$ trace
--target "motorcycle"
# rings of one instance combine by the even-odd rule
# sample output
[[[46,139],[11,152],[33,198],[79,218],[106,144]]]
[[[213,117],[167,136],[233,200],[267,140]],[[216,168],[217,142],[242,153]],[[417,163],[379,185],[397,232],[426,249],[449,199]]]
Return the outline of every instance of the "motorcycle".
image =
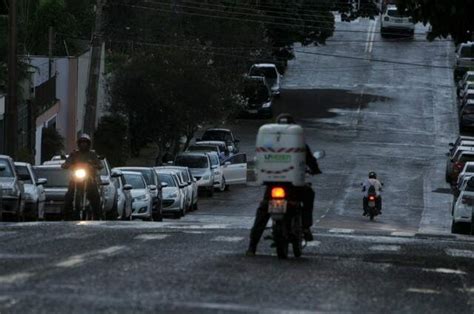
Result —
[[[288,256],[288,252],[289,244],[291,243],[293,250],[294,257],[299,257],[302,255],[303,245],[303,237],[302,216],[303,204],[297,200],[293,200],[292,190],[292,186],[288,185],[272,185],[268,187],[270,190],[271,196],[268,202],[268,212],[272,220],[272,228],[273,238],[276,248],[278,257],[285,260]]]
[[[368,190],[367,201],[367,214],[369,217],[370,221],[373,221],[375,217],[379,215],[380,214],[380,210],[377,205],[379,201],[379,197],[378,197],[374,186],[370,186]]]
[[[91,207],[87,198],[87,194],[88,184],[91,179],[90,175],[90,171],[88,171],[90,167],[86,164],[77,164],[72,170],[72,178],[74,183],[73,206],[73,210],[74,216],[81,220],[94,220],[99,219],[93,211]]]

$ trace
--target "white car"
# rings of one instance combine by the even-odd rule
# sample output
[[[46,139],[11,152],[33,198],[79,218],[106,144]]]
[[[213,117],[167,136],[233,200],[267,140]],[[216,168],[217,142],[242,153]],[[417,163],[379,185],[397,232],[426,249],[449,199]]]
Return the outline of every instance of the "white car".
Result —
[[[458,83],[457,90],[457,94],[460,95],[461,91],[464,90],[469,83],[474,82],[474,71],[467,71],[462,78]]]
[[[469,70],[474,68],[474,42],[467,42],[459,45],[456,51],[455,76],[456,79],[462,77],[462,74]]]
[[[474,91],[474,82],[467,82],[464,87],[464,88],[461,89],[458,96],[458,99],[463,99],[466,94],[471,91]]]
[[[213,152],[207,152],[211,162],[211,167],[214,172],[214,188],[221,192],[225,191],[227,187],[226,180],[223,172],[223,168],[221,164],[221,161],[217,153]]]
[[[175,175],[176,175],[178,182],[178,187],[180,190],[183,196],[185,205],[185,211],[189,211],[192,210],[193,197],[193,193],[192,188],[186,179],[185,180],[184,174],[181,170],[175,169],[173,169],[169,167],[159,167],[156,169],[160,170],[164,170]]]
[[[462,191],[461,193],[455,202],[453,208],[453,218],[452,225],[451,229],[452,233],[467,234],[471,234],[471,228],[473,211],[474,199],[474,192],[466,191]]]
[[[156,168],[157,170],[161,169],[166,170],[172,170],[177,171],[179,175],[178,178],[179,179],[186,184],[186,196],[190,198],[187,200],[188,210],[198,210],[198,189],[197,180],[193,176],[189,168],[188,167],[170,166],[165,167],[160,167]]]
[[[459,188],[462,184],[463,180],[471,177],[474,176],[474,162],[470,161],[471,162],[466,162],[463,169],[459,175],[458,178],[457,185]]]
[[[133,188],[130,184],[125,184],[122,171],[114,169],[112,169],[111,178],[112,176],[112,181],[117,191],[117,211],[118,219],[125,220],[130,220],[132,217],[132,206],[133,198],[131,192]]]
[[[388,5],[386,11],[382,14],[381,21],[381,33],[382,37],[389,35],[400,33],[406,33],[414,37],[415,25],[412,17],[408,16],[402,12],[400,12],[395,5]]]
[[[222,168],[224,177],[226,182],[227,188],[232,185],[246,184],[247,180],[247,158],[246,154],[240,153],[242,154],[237,154],[228,158],[224,160]]]
[[[24,214],[25,218],[35,220],[44,220],[44,211],[46,196],[44,188],[44,184],[48,183],[46,178],[38,178],[34,172],[31,164],[22,162],[15,162],[15,167],[18,174],[19,178],[23,183],[25,192],[24,195],[25,203]]]
[[[174,165],[178,166],[187,167],[191,170],[192,175],[196,178],[199,191],[204,191],[209,196],[213,196],[214,188],[214,169],[212,169],[211,162],[209,156],[205,153],[185,153],[177,155]]]
[[[2,221],[7,215],[12,216],[18,221],[23,219],[24,208],[25,204],[24,195],[24,187],[23,182],[19,179],[15,169],[13,160],[11,157],[4,155],[0,155],[0,187],[1,191],[0,196],[1,201],[0,212],[0,221]]]
[[[255,76],[264,77],[273,95],[279,96],[281,92],[281,81],[282,77],[277,68],[275,64],[268,63],[263,63],[257,64],[252,65],[249,71],[248,76]]]
[[[138,172],[134,172],[122,171],[124,183],[132,186],[131,193],[133,199],[132,204],[132,218],[139,218],[143,220],[149,221],[153,221],[153,199],[151,195],[145,180],[142,174]]]
[[[187,151],[192,152],[208,152],[213,151],[218,153],[219,154],[219,158],[222,160],[234,154],[234,147],[233,145],[227,146],[225,141],[199,141],[194,144],[189,146],[187,150]]]
[[[161,181],[161,184],[163,188],[163,215],[172,215],[177,218],[183,217],[186,212],[185,196],[179,186],[179,181],[178,176],[175,170],[167,169],[162,169],[156,168],[156,171]]]

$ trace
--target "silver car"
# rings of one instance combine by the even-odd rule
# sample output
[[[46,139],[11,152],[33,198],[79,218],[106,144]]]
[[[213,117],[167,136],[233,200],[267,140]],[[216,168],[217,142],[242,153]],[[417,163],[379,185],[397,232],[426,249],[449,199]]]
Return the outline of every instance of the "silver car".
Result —
[[[119,219],[124,220],[130,220],[132,217],[132,206],[133,198],[131,192],[133,188],[130,184],[126,184],[123,175],[122,171],[114,169],[112,169],[112,173],[111,175],[112,179],[112,183],[113,183],[117,191],[117,214]]]
[[[24,184],[20,181],[15,168],[13,160],[11,157],[4,155],[0,155],[0,176],[1,192],[0,199],[1,203],[0,210],[0,221],[2,221],[8,216],[13,217],[18,221],[23,220],[25,202],[24,197]]]
[[[25,191],[24,195],[25,203],[24,215],[26,220],[44,220],[44,209],[46,196],[43,185],[47,183],[47,179],[43,178],[38,178],[34,172],[31,164],[22,162],[15,162],[15,167],[18,174],[20,180],[23,182]]]
[[[156,168],[156,172],[157,172],[162,184],[163,190],[163,213],[166,215],[171,215],[176,218],[179,218],[184,216],[186,212],[185,196],[183,192],[179,186],[180,185],[178,175],[175,170],[167,169],[162,169]]]
[[[178,178],[186,197],[187,210],[197,210],[198,206],[198,191],[197,180],[193,176],[189,168],[188,167],[172,166],[167,166],[163,167],[158,167],[154,169],[161,170],[172,170],[176,171],[179,176]]]

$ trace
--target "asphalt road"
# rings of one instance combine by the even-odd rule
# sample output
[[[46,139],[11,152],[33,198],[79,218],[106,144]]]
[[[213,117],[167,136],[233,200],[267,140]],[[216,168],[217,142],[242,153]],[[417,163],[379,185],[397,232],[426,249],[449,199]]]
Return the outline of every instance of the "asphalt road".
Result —
[[[82,222],[1,223],[0,231],[0,313],[169,312],[212,313],[253,312],[274,313],[337,312],[472,313],[474,309],[474,240],[467,236],[450,235],[450,200],[443,174],[447,143],[456,136],[456,120],[452,72],[448,68],[452,61],[453,46],[447,41],[428,43],[424,40],[425,27],[418,26],[415,40],[380,39],[377,21],[361,20],[350,24],[338,23],[335,35],[325,47],[297,48],[297,58],[291,62],[284,79],[284,90],[276,105],[277,112],[292,112],[305,127],[307,140],[312,149],[324,149],[328,156],[320,162],[324,174],[313,179],[316,192],[314,240],[305,250],[303,258],[278,261],[268,241],[262,241],[256,257],[244,257],[249,229],[263,188],[251,183],[200,201],[200,209],[180,220],[166,220],[162,222]],[[383,214],[374,223],[361,216],[360,183],[371,170],[378,172],[385,185]],[[266,121],[242,120],[230,126],[242,141],[241,148],[252,157],[257,128]],[[393,64],[380,60],[396,60],[418,64]]]

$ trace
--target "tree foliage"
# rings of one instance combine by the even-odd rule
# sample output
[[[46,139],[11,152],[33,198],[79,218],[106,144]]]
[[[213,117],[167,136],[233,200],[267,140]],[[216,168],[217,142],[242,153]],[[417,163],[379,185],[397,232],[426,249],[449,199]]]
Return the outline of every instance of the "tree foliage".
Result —
[[[114,114],[101,117],[98,127],[94,135],[94,148],[97,152],[99,154],[103,156],[107,156],[108,161],[113,167],[125,164],[127,160],[128,152],[128,136],[127,138],[128,131],[127,120],[122,115]]]
[[[54,127],[48,127],[42,129],[42,136],[41,151],[42,155],[41,158],[41,162],[49,160],[54,156],[62,153],[64,149],[64,139]]]
[[[432,29],[427,38],[432,40],[439,37],[445,38],[451,36],[456,43],[474,40],[474,20],[473,16],[474,8],[474,0],[398,0],[398,4],[401,9],[407,9],[417,22],[422,22],[431,25]]]

